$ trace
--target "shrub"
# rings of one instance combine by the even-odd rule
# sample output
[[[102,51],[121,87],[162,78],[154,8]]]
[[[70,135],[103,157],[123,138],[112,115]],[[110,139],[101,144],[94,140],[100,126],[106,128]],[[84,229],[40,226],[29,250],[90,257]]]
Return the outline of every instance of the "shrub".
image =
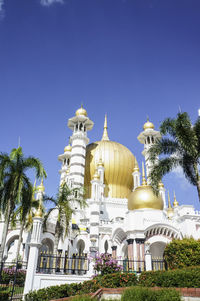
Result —
[[[48,287],[40,290],[31,292],[25,296],[25,301],[47,301],[53,299],[67,297],[76,295],[81,294],[85,294],[92,293],[96,291],[102,287],[112,288],[117,287],[125,287],[137,284],[137,276],[133,273],[115,273],[113,274],[109,274],[102,276],[98,276],[91,280],[82,282],[78,284],[76,283],[57,286]]]
[[[163,289],[155,291],[152,290],[147,288],[137,287],[132,287],[134,288],[127,289],[122,295],[121,301],[172,301],[170,300],[177,301],[181,301],[181,298],[179,292],[175,291],[177,290],[169,289]]]
[[[1,277],[2,284],[9,284],[10,281],[14,281],[16,270],[16,268],[14,267],[10,268],[4,268],[2,272],[2,279]],[[19,285],[23,285],[25,281],[26,271],[21,269],[19,269],[18,271],[17,269],[16,280],[16,284]]]
[[[100,272],[101,275],[110,274],[117,272],[119,272],[122,270],[122,266],[118,265],[118,264],[117,260],[113,259],[111,255],[109,254],[103,253],[98,256],[96,256],[95,260],[94,269],[95,271]]]
[[[0,293],[0,301],[5,301],[9,300],[9,293],[10,292],[1,290]]]
[[[151,287],[155,286],[164,287],[196,287],[196,288],[200,287],[200,267],[191,267],[187,268],[174,270],[162,271],[154,271],[142,272],[139,279],[139,284],[142,286]]]
[[[193,266],[200,265],[200,240],[195,240],[192,238],[185,238],[182,240],[174,240],[169,244],[166,247],[164,251],[164,259],[166,260],[167,264],[170,269],[181,268],[189,266]]]

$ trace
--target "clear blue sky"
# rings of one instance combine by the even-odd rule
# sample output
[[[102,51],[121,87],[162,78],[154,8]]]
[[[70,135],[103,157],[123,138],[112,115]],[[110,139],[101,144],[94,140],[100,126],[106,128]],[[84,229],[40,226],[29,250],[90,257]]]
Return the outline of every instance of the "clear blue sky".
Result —
[[[39,157],[43,162],[49,176],[45,182],[46,192],[51,195],[56,192],[59,181],[58,171],[60,167],[57,156],[62,153],[71,133],[67,126],[67,119],[72,117],[82,101],[95,125],[89,135],[90,141],[101,139],[104,115],[108,113],[109,134],[110,138],[127,146],[136,156],[140,164],[142,160],[141,152],[143,148],[137,138],[148,115],[157,128],[164,117],[174,117],[180,108],[189,113],[193,121],[197,118],[197,111],[200,106],[200,0],[22,0],[0,0],[0,90],[1,108],[0,129],[0,150],[8,152],[17,145],[19,136],[25,154]],[[169,187],[171,196],[175,188],[179,203],[193,204],[200,210],[196,190],[174,174],[163,181]]]

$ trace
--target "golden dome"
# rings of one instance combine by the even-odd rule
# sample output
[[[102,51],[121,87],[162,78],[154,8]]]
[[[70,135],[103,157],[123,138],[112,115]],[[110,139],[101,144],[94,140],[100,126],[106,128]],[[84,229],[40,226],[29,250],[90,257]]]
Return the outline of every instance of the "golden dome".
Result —
[[[148,120],[147,121],[143,126],[143,128],[144,130],[149,129],[154,129],[154,124]]]
[[[71,152],[72,148],[70,144],[68,145],[64,148],[64,152]]]
[[[81,116],[79,115],[87,117],[87,112],[83,107],[81,104],[81,108],[78,109],[75,114],[77,116]]]
[[[157,196],[153,191],[152,187],[148,185],[144,185],[136,188],[135,191],[131,192],[128,199],[128,209],[131,210],[147,208],[152,209],[162,210],[163,208],[163,201],[160,195]]]
[[[127,198],[132,190],[133,184],[133,180],[132,173],[135,166],[135,158],[131,151],[124,146],[119,143],[111,141],[109,139],[107,131],[107,118],[105,115],[104,130],[102,140],[94,143],[87,145],[86,150],[85,177],[86,197],[91,199],[91,180],[92,180],[99,162],[102,161],[105,169],[104,174],[105,193],[105,197],[118,198]]]

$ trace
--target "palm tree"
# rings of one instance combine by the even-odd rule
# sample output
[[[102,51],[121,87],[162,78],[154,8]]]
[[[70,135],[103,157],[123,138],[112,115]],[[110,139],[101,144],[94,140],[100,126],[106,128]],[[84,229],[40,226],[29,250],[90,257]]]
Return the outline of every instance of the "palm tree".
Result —
[[[84,208],[86,205],[86,201],[85,201],[82,189],[78,188],[71,188],[65,183],[63,183],[59,188],[59,190],[55,199],[44,196],[44,201],[50,201],[54,206],[48,210],[47,214],[45,216],[44,224],[46,228],[47,222],[47,220],[52,211],[57,210],[57,218],[55,228],[55,235],[54,250],[54,254],[57,254],[59,240],[64,238],[68,234],[70,227],[69,227],[72,216],[74,212],[73,205],[76,201],[80,206],[80,208]]]
[[[20,230],[16,255],[16,260],[20,259],[19,258],[19,254],[22,241],[22,235],[24,230],[30,230],[32,226],[34,213],[34,209],[38,209],[39,205],[39,201],[35,199],[35,197],[36,187],[31,185],[28,187],[24,187],[22,191],[22,199],[21,203],[17,207],[14,213],[13,213],[11,222],[14,227],[16,225],[16,221],[20,223]]]
[[[150,173],[150,183],[155,191],[158,193],[158,185],[164,175],[165,175],[177,167],[181,167],[186,178],[192,185],[196,186],[198,192],[199,202],[200,200],[200,176],[199,172],[200,156],[200,116],[197,120],[193,125],[188,114],[185,112],[183,113],[178,113],[176,118],[172,119],[168,118],[163,121],[160,126],[160,131],[162,135],[166,135],[166,137],[162,137],[161,140],[157,140],[155,144],[150,148],[149,153],[149,160],[153,163],[153,167]],[[161,158],[157,159],[160,154]]]
[[[24,157],[21,146],[16,149],[13,149],[9,155],[6,153],[1,153],[0,156],[0,208],[4,215],[5,222],[4,223],[4,227],[1,246],[0,251],[0,262],[4,261],[3,260],[3,255],[5,247],[7,233],[8,231],[9,223],[14,212],[15,207],[21,203],[24,206],[28,205],[24,197],[25,189],[27,194],[31,189],[31,183],[29,178],[26,173],[30,170],[34,169],[37,178],[46,177],[46,173],[40,160],[34,157]]]

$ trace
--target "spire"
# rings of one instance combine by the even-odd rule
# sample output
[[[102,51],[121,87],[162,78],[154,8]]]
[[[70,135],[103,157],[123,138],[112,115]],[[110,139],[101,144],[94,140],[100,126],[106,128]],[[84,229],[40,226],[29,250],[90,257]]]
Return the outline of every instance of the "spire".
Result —
[[[41,184],[37,187],[38,191],[43,192],[44,192],[45,189],[43,183],[43,179],[42,177]]]
[[[172,219],[173,215],[174,215],[174,211],[171,205],[170,197],[169,194],[169,190],[168,192],[168,204],[167,213],[168,219]]]
[[[178,201],[176,199],[175,190],[174,193],[174,200],[173,205],[174,207],[178,207],[179,205]]]
[[[142,186],[146,186],[147,184],[146,180],[145,175],[144,163],[142,161]]]
[[[169,194],[169,190],[168,192],[168,209],[172,209],[170,198]]]
[[[138,163],[136,157],[134,157],[134,172],[139,172],[139,168]]]
[[[105,115],[104,128],[102,139],[102,141],[109,141],[109,139],[107,129],[107,115]]]

